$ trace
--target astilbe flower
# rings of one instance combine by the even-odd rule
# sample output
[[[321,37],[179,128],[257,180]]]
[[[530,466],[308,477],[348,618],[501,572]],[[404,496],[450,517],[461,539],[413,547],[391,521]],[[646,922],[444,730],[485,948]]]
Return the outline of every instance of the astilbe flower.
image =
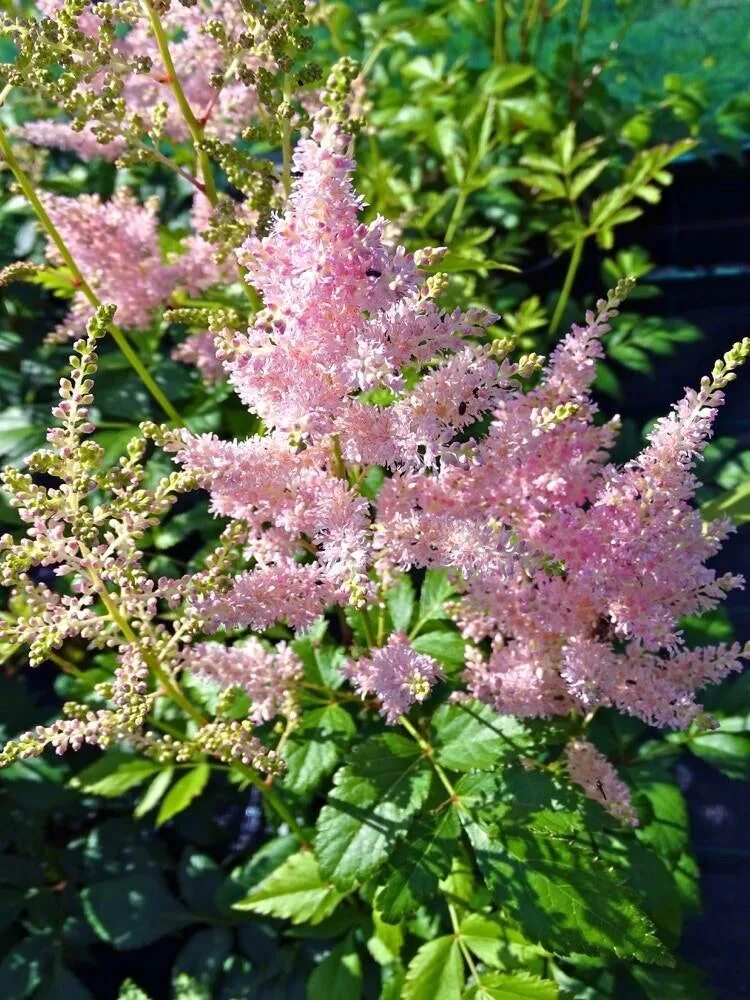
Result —
[[[302,663],[286,643],[280,642],[270,651],[256,638],[252,637],[242,643],[229,647],[216,642],[197,643],[190,648],[187,666],[197,676],[214,681],[224,688],[236,687],[245,691],[251,700],[250,718],[253,722],[260,723],[268,721],[281,712],[287,716],[295,714],[290,702],[293,689],[302,678]]]
[[[740,667],[740,645],[685,650],[678,619],[710,609],[742,580],[705,566],[730,528],[725,522],[704,526],[691,503],[697,483],[692,468],[709,435],[722,389],[750,351],[750,340],[738,345],[654,429],[642,454],[621,469],[608,462],[619,421],[599,422],[591,389],[602,340],[629,285],[625,281],[558,345],[530,391],[523,383],[543,362],[532,355],[512,364],[500,351],[478,343],[495,317],[482,311],[442,313],[433,298],[437,283],[420,274],[419,260],[435,260],[435,251],[418,258],[386,242],[383,219],[363,225],[345,138],[319,124],[312,136],[301,138],[294,155],[295,182],[289,204],[265,238],[250,237],[237,255],[266,303],[247,333],[227,333],[224,350],[226,372],[240,397],[265,422],[266,434],[241,443],[185,434],[171,442],[179,460],[211,494],[213,511],[248,524],[247,568],[224,593],[204,594],[199,609],[213,627],[267,627],[279,619],[297,629],[308,626],[329,604],[379,601],[378,588],[400,571],[433,566],[448,568],[459,593],[453,613],[466,638],[489,643],[489,655],[469,642],[465,678],[470,693],[502,712],[539,718],[613,705],[652,724],[685,727],[701,713],[694,692]],[[353,663],[347,672],[355,684],[391,704],[393,678],[377,674],[378,654]],[[359,488],[371,466],[384,467],[386,479],[375,499],[362,497]]]
[[[456,334],[481,334],[494,317],[483,311],[440,313],[415,257],[383,241],[384,220],[365,225],[358,220],[361,203],[350,182],[354,163],[346,152],[347,140],[333,131],[321,129],[298,144],[293,163],[297,177],[286,212],[274,222],[267,238],[250,238],[237,255],[267,305],[248,332],[228,337],[225,366],[238,393],[266,423],[267,434],[241,442],[227,442],[210,435],[174,437],[172,445],[180,462],[210,491],[214,513],[242,520],[250,530],[246,552],[252,566],[236,578],[227,593],[205,594],[195,607],[210,626],[264,629],[281,619],[295,628],[307,627],[332,603],[361,602],[374,594],[370,571],[384,556],[373,544],[373,521],[369,503],[356,484],[369,465],[385,464],[398,477],[410,472],[419,478],[438,462],[462,463],[466,447],[457,438],[497,397],[518,368]],[[507,532],[493,527],[477,537],[474,525],[450,525],[446,540],[437,538],[443,527],[442,512],[435,514],[435,549],[428,543],[411,555],[409,565],[476,561],[483,553],[500,569],[513,558]],[[407,391],[402,369],[408,365],[428,369],[414,392]],[[383,389],[395,398],[391,406],[376,405],[365,393]]]
[[[582,787],[587,796],[598,802],[611,815],[622,822],[632,826],[639,825],[638,817],[632,804],[629,788],[617,774],[613,766],[595,746],[586,740],[576,739],[568,744],[565,751],[566,767],[571,780]]]
[[[117,321],[125,329],[149,328],[156,310],[166,303],[178,286],[192,293],[235,276],[232,267],[214,262],[212,246],[197,233],[187,237],[185,252],[165,262],[162,258],[158,238],[158,200],[152,199],[141,205],[128,189],[119,189],[109,201],[103,201],[96,195],[83,195],[73,198],[48,193],[42,194],[45,207],[62,238],[85,278],[101,300],[117,305]],[[68,314],[56,330],[55,337],[62,338],[80,335],[95,310],[81,291],[76,291]],[[193,217],[201,227],[205,218],[204,197],[200,195],[193,209]],[[50,239],[47,252],[50,261],[58,265],[64,263],[54,243]]]
[[[52,413],[60,423],[48,431],[48,447],[29,456],[27,473],[9,467],[2,475],[3,485],[27,532],[17,541],[10,534],[0,537],[0,583],[10,589],[15,616],[0,623],[0,636],[8,644],[28,646],[31,666],[42,663],[67,641],[82,639],[92,651],[113,650],[117,663],[112,679],[97,686],[97,694],[104,707],[68,702],[62,711],[65,717],[15,738],[0,751],[0,765],[39,754],[49,746],[59,753],[89,745],[105,748],[123,742],[158,760],[190,761],[205,754],[272,772],[279,770],[280,760],[253,735],[253,720],[204,719],[197,709],[190,709],[195,727],[180,740],[151,729],[149,717],[161,693],[175,693],[178,675],[191,660],[190,650],[200,631],[200,621],[191,611],[204,591],[216,591],[234,567],[241,532],[231,524],[200,572],[179,580],[152,580],[143,565],[142,536],[165,516],[180,495],[195,486],[192,476],[176,470],[148,488],[144,461],[148,440],[142,433],[129,441],[125,454],[113,468],[104,467],[102,448],[89,437],[95,429],[90,415],[98,339],[106,333],[114,308],[100,307],[87,325],[87,339],[76,342],[71,360],[71,377],[60,380],[60,401]],[[276,653],[267,652],[265,676],[259,660],[249,685],[259,718],[293,704],[284,692],[294,686],[298,668],[292,653],[283,645]],[[190,606],[173,621],[162,616],[164,608],[179,606],[189,594]],[[54,591],[37,577],[39,567],[48,568],[59,581]]]
[[[443,675],[440,666],[432,657],[415,651],[405,633],[393,633],[384,646],[373,650],[370,655],[348,664],[344,669],[345,675],[350,678],[354,686],[363,696],[370,692],[375,693],[380,703],[380,711],[389,723],[395,723],[416,702],[423,702],[434,684]]]
[[[204,382],[210,384],[220,381],[226,376],[223,364],[217,352],[215,335],[209,331],[203,331],[190,335],[172,351],[173,359],[195,366]]]

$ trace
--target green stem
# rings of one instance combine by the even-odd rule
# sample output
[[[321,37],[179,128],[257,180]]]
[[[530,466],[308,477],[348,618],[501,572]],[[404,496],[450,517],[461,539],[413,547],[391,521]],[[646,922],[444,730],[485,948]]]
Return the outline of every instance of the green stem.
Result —
[[[345,461],[343,457],[339,435],[334,433],[331,437],[333,454],[335,476],[348,482],[348,475]]]
[[[580,45],[587,30],[590,14],[592,0],[582,0],[578,28],[578,40]]]
[[[574,244],[562,290],[556,304],[549,330],[550,337],[554,337],[558,329],[563,314],[569,299],[573,284],[579,268],[585,241],[585,236],[579,236]]]
[[[450,245],[461,220],[467,199],[467,194],[462,188],[459,192],[446,232],[445,237],[446,244]]]
[[[376,645],[375,637],[372,632],[367,610],[363,609],[361,613],[361,618],[363,629],[369,648],[375,648],[377,644]]]
[[[144,660],[169,697],[199,726],[205,725],[208,721],[202,714],[188,699],[168,672],[155,657],[143,653]],[[230,766],[242,775],[263,793],[272,807],[301,841],[306,842],[303,832],[292,813],[275,790],[248,766],[237,761]],[[123,617],[103,583],[98,577],[94,577],[97,590],[111,618],[128,642],[139,647],[138,638],[127,620]]]
[[[205,725],[208,721],[202,714],[187,698],[168,672],[161,664],[157,658],[141,650],[144,661],[162,687],[171,699],[199,726]],[[102,580],[97,576],[95,580],[99,595],[110,617],[120,630],[127,641],[140,649],[140,644],[138,638],[127,620],[121,614]]]
[[[381,53],[386,47],[389,41],[388,35],[374,46],[363,63],[360,71],[360,75],[363,79],[367,77],[371,70],[374,66]]]
[[[460,923],[455,905],[446,899],[447,905],[455,939],[457,940],[464,959],[468,966],[475,983],[479,983],[479,977],[477,969],[472,957],[460,933]]]
[[[505,0],[495,0],[494,11],[494,25],[493,58],[494,63],[499,66],[507,63],[508,59],[506,40],[506,35],[507,17],[505,7]]]
[[[82,678],[85,677],[85,671],[81,670],[68,660],[51,650],[47,654],[47,658],[61,668],[65,672],[78,678]]]
[[[85,278],[40,199],[31,181],[24,171],[14,154],[6,133],[0,125],[0,151],[8,166],[46,233],[57,249],[62,259],[69,269],[77,287],[94,308],[100,307],[102,303]],[[118,347],[138,375],[145,386],[170,419],[179,425],[183,425],[184,421],[156,383],[120,328],[111,322],[107,328]]]
[[[291,192],[291,186],[292,134],[291,123],[288,117],[284,116],[280,123],[282,162],[282,183],[286,197],[288,198]],[[285,104],[290,100],[291,94],[291,80],[288,74],[285,74],[283,84],[283,95]]]
[[[203,127],[196,117],[186,97],[175,68],[169,48],[168,40],[158,14],[149,0],[141,0],[141,6],[148,16],[154,37],[161,56],[169,83],[192,138],[195,147],[206,196],[213,206],[217,203],[217,192],[209,158],[199,147],[203,136]]]
[[[262,793],[279,816],[286,822],[290,829],[300,840],[304,846],[310,846],[302,829],[291,811],[271,785],[267,783],[247,765],[237,762],[231,766],[242,775]]]
[[[403,714],[399,719],[400,723],[418,744],[424,753],[428,758],[438,777],[448,793],[452,802],[459,806],[460,803],[459,797],[446,772],[435,759],[434,754],[434,749],[430,743],[422,737],[413,725]]]

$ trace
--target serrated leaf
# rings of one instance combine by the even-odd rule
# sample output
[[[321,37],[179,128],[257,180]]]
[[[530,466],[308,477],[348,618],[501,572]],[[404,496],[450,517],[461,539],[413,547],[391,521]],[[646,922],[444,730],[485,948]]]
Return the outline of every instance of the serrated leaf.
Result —
[[[642,777],[636,783],[639,795],[646,798],[650,815],[635,831],[638,839],[666,859],[674,859],[681,855],[688,846],[688,821],[687,808],[682,793],[675,783],[664,780],[649,780]]]
[[[405,982],[402,994],[404,1000],[460,1000],[464,982],[464,967],[459,944],[453,934],[435,939],[420,947],[407,969]]]
[[[394,923],[417,908],[420,902],[428,902],[434,898],[440,880],[448,874],[455,851],[460,829],[455,810],[451,807],[447,807],[433,817],[420,817],[408,837],[397,846],[389,862],[391,872],[377,897],[377,904],[385,920]]]
[[[428,570],[425,576],[420,593],[417,623],[410,634],[415,637],[429,620],[447,619],[448,615],[444,607],[445,602],[454,594],[455,590],[444,570]]]
[[[449,671],[455,671],[463,667],[465,659],[465,641],[457,631],[436,630],[427,633],[423,633],[412,640],[412,646],[416,651],[430,656],[446,667]]]
[[[353,752],[351,763],[338,771],[334,778],[334,788],[318,819],[315,840],[315,848],[322,873],[341,890],[346,891],[365,880],[380,866],[405,830],[407,821],[420,807],[429,792],[432,772],[420,748],[415,742],[393,733],[369,739]]]
[[[651,966],[631,965],[627,969],[649,1000],[710,1000],[715,995],[703,986],[704,974],[701,970],[680,962],[677,967],[672,969]]]
[[[590,165],[576,174],[572,180],[570,186],[571,197],[575,200],[597,179],[609,163],[609,159],[604,159]]]
[[[315,857],[310,851],[303,851],[291,856],[265,878],[255,890],[244,899],[233,904],[233,908],[291,920],[295,924],[308,923],[317,924],[332,913],[343,897],[330,882],[324,881]]]
[[[156,821],[156,826],[159,827],[187,808],[190,804],[204,789],[210,777],[210,768],[208,764],[202,763],[191,769],[175,783],[163,800]]]
[[[134,818],[140,819],[144,816],[156,806],[166,792],[170,785],[174,775],[174,766],[168,766],[159,772],[150,784],[136,806],[133,813]]]
[[[346,998],[346,1000],[359,1000],[362,994],[362,970],[360,957],[356,951],[350,936],[329,954],[315,969],[309,977],[306,994],[307,1000],[335,1000],[335,998]]]
[[[79,788],[86,793],[110,797],[118,797],[160,771],[161,765],[151,760],[134,758],[123,754],[111,752],[80,771],[70,782],[71,787]]]
[[[302,724],[287,744],[283,752],[286,768],[283,780],[284,787],[303,795],[318,786],[321,779],[335,767],[345,744],[355,734],[356,728],[350,715],[338,705],[329,705],[306,712]]]
[[[508,973],[490,972],[481,974],[480,982],[468,990],[464,995],[467,1000],[556,1000],[560,994],[556,983],[522,972]]]
[[[460,771],[488,769],[495,767],[503,757],[511,754],[516,756],[529,745],[529,734],[523,724],[513,717],[498,715],[488,706],[476,701],[467,701],[454,704],[445,704],[438,709],[432,720],[437,760],[446,767]]]
[[[499,906],[516,920],[527,938],[558,954],[574,952],[592,955],[614,954],[623,959],[636,959],[647,963],[670,964],[670,957],[656,937],[653,926],[634,901],[631,893],[612,870],[579,845],[540,833],[518,829],[512,833],[492,833],[468,816],[461,815],[479,866]]]
[[[398,583],[388,589],[386,596],[387,607],[394,630],[408,632],[414,608],[415,600],[414,588],[410,578],[405,575],[399,579]]]

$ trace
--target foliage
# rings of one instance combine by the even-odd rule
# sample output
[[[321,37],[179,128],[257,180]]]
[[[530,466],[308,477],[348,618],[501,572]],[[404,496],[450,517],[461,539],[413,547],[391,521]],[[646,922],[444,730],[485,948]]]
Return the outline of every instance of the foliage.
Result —
[[[0,994],[10,1000],[116,996],[123,1000],[357,997],[385,1000],[703,996],[702,975],[678,958],[682,922],[701,905],[685,804],[671,769],[682,753],[692,753],[734,779],[750,778],[750,729],[746,673],[700,694],[705,713],[690,708],[685,728],[661,736],[612,698],[545,718],[523,717],[464,694],[465,664],[500,655],[498,645],[459,615],[466,578],[431,565],[368,567],[303,625],[282,614],[262,624],[234,621],[214,639],[207,601],[230,592],[231,581],[262,562],[248,513],[222,509],[219,471],[174,470],[170,456],[192,435],[216,433],[224,443],[268,440],[273,419],[231,391],[222,364],[270,299],[260,248],[303,185],[291,153],[300,129],[320,123],[356,133],[357,180],[371,213],[391,219],[407,247],[446,244],[447,253],[421,259],[429,301],[480,307],[503,313],[461,334],[517,380],[520,403],[544,392],[538,357],[574,312],[584,262],[597,260],[605,287],[635,276],[634,301],[657,299],[647,252],[624,242],[627,226],[660,199],[674,165],[705,133],[737,143],[747,134],[742,93],[710,116],[699,84],[671,75],[638,108],[616,84],[620,58],[586,3],[324,3],[314,11],[294,2],[100,5],[45,2],[46,19],[31,24],[29,5],[17,4],[2,28],[8,82],[0,122],[7,186],[0,205],[0,231],[8,257],[0,329],[0,453],[9,464],[0,511],[5,582],[15,586],[3,613],[0,794],[7,818],[0,846]],[[630,311],[602,332],[607,358],[596,365],[598,394],[623,401],[623,372],[656,378],[665,359],[701,337],[688,323]],[[701,494],[703,519],[748,520],[747,462],[718,441],[715,482]],[[352,461],[336,436],[324,459],[374,519],[394,466]],[[356,400],[383,416],[439,366],[430,354],[403,365],[403,382],[359,392]],[[408,668],[406,710],[384,720],[389,691],[365,682],[366,663]],[[165,282],[145,321],[120,321],[147,283],[129,278],[131,260],[147,245],[149,278]],[[718,611],[682,622],[691,646],[731,644],[732,626]],[[564,437],[589,403],[538,409],[535,433]],[[698,424],[747,352],[747,344],[718,362],[699,399]],[[122,187],[154,201],[153,232],[135,210],[105,215]],[[296,564],[310,567],[330,543],[334,520],[320,538],[303,526]],[[105,284],[94,268],[133,222],[134,237]],[[440,455],[488,431],[489,404]],[[92,194],[90,231],[70,226],[72,201]],[[260,520],[264,532],[302,481],[292,480]],[[559,269],[560,293],[533,278],[539,262]],[[286,435],[295,454],[315,449],[296,427]],[[366,273],[377,288],[392,259],[384,255]],[[70,362],[57,334],[69,326],[78,339]],[[286,459],[279,451],[264,461],[280,483]],[[587,752],[575,784],[570,755],[583,743]],[[622,41],[629,23],[624,12],[610,29]],[[615,314],[612,296],[587,323]],[[40,756],[43,742],[78,754]],[[286,405],[298,388],[291,375],[280,396]],[[543,567],[552,581],[566,574],[563,563]],[[52,405],[63,427],[46,432]],[[212,510],[197,484],[215,491]],[[17,468],[33,452],[28,476]]]

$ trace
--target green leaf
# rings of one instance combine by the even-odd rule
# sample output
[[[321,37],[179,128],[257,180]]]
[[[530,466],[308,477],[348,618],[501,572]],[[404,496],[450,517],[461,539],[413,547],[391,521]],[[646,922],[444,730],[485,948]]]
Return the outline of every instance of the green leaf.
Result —
[[[156,821],[156,827],[160,826],[187,808],[190,804],[204,789],[210,777],[210,768],[208,764],[202,763],[191,769],[175,783],[162,802]]]
[[[689,743],[690,750],[708,763],[716,767],[730,778],[742,780],[750,780],[750,735],[740,733],[724,732],[719,730],[692,739]]]
[[[705,521],[709,521],[725,516],[729,517],[737,524],[743,524],[750,520],[750,483],[744,482],[735,488],[712,500],[702,505],[701,513]]]
[[[325,621],[321,619],[321,626],[312,633],[292,641],[292,648],[303,662],[305,679],[309,682],[322,686],[337,689],[343,684],[344,678],[340,668],[346,661],[346,654],[339,646],[323,645],[323,641],[326,627]]]
[[[490,271],[501,270],[516,273],[521,272],[517,266],[483,257],[472,257],[450,252],[444,255],[435,265],[427,268],[427,272],[436,272],[453,273],[470,272],[485,273]]]
[[[466,1000],[555,1000],[559,995],[559,989],[556,983],[522,972],[510,973],[490,972],[482,974],[479,984],[472,987],[464,994]]]
[[[334,1000],[338,998],[349,1000],[359,1000],[362,994],[362,975],[361,960],[355,949],[351,938],[347,937],[342,943],[332,950],[330,954],[318,965],[309,977],[306,994],[307,1000]]]
[[[498,918],[474,912],[467,915],[461,923],[459,929],[462,940],[475,955],[480,958],[482,962],[491,967],[504,968],[503,958],[501,951],[508,925],[503,924]]]
[[[428,570],[426,574],[421,588],[418,615],[418,621],[411,634],[416,635],[427,622],[431,620],[444,619],[449,617],[444,608],[445,603],[456,591],[443,570]]]
[[[23,1000],[33,992],[40,982],[45,969],[49,964],[52,957],[49,939],[31,935],[8,950],[0,965],[0,995],[6,1000]]]
[[[479,866],[498,904],[517,920],[524,934],[555,953],[614,954],[623,959],[636,959],[649,963],[669,964],[669,956],[655,935],[653,925],[636,905],[630,892],[612,870],[600,862],[590,851],[570,842],[538,832],[521,830],[499,836],[467,816],[465,824]]]
[[[582,193],[596,180],[609,163],[609,159],[604,159],[590,165],[575,175],[570,185],[570,190],[571,196],[574,200],[579,198]]]
[[[414,608],[415,600],[414,589],[410,578],[405,574],[399,580],[397,584],[388,589],[386,596],[387,607],[394,630],[408,632]]]
[[[330,883],[323,880],[316,859],[310,851],[303,851],[291,856],[265,878],[249,896],[233,904],[233,908],[291,920],[295,924],[307,923],[316,924],[331,914],[343,897]]]
[[[71,787],[78,788],[87,793],[109,797],[116,797],[136,786],[161,770],[161,765],[151,760],[134,758],[121,752],[109,751],[106,755],[82,770],[70,782]]]
[[[703,986],[703,971],[683,963],[679,963],[677,967],[672,969],[651,966],[631,965],[627,969],[649,1000],[711,1000],[713,994]]]
[[[400,924],[394,924],[384,921],[377,909],[373,909],[372,915],[373,923],[373,934],[367,943],[368,950],[377,963],[382,966],[388,966],[400,960],[400,956],[404,942],[404,932]]]
[[[328,705],[306,712],[301,725],[287,744],[283,752],[286,768],[283,780],[284,787],[299,794],[305,794],[317,787],[321,779],[333,769],[344,747],[357,730],[350,715],[338,705]]]
[[[668,860],[672,860],[680,856],[688,846],[688,819],[687,810],[683,795],[675,783],[657,778],[649,781],[645,775],[640,775],[635,782],[639,798],[643,797],[646,801],[644,810],[640,810],[643,820],[635,832],[640,841]],[[643,812],[648,812],[648,817],[643,816]]]
[[[346,892],[365,880],[381,865],[400,836],[405,833],[407,820],[417,811],[426,798],[430,788],[432,772],[419,746],[413,741],[394,733],[390,733],[367,740],[353,752],[351,762],[334,776],[334,788],[318,819],[315,840],[315,848],[322,874],[331,880],[338,889]]]
[[[600,856],[620,869],[628,881],[629,886],[636,894],[645,913],[654,923],[669,946],[676,947],[680,939],[683,912],[679,891],[669,866],[654,852],[631,839],[621,841],[613,837],[606,840],[602,837],[598,842]]]
[[[118,950],[140,948],[176,931],[191,923],[193,919],[185,908],[169,892],[160,876],[155,873],[144,873],[117,878],[93,884],[83,889],[81,896],[86,916],[98,936]]]
[[[465,656],[465,642],[457,631],[441,630],[436,630],[418,635],[412,642],[412,646],[416,651],[431,656],[450,671],[456,671],[464,666]]]
[[[435,939],[420,947],[408,967],[402,996],[403,1000],[460,1000],[464,982],[464,966],[458,942],[452,934]]]
[[[210,856],[200,853],[192,847],[186,846],[180,861],[178,872],[178,883],[181,896],[190,907],[204,914],[210,913],[216,907],[216,894],[225,881],[225,872]]]
[[[77,976],[59,962],[56,962],[52,971],[42,982],[34,996],[34,1000],[93,1000],[92,995]]]
[[[461,771],[488,769],[494,768],[502,758],[511,755],[516,756],[529,746],[529,735],[523,724],[513,717],[498,715],[488,706],[476,701],[467,701],[454,704],[444,704],[437,710],[432,721],[437,760],[449,769]]]
[[[181,973],[188,975],[203,987],[210,989],[221,972],[224,961],[232,951],[233,935],[230,929],[223,927],[212,927],[200,930],[189,939],[179,952],[172,968],[172,978]]]
[[[155,807],[166,792],[174,776],[174,766],[167,766],[155,777],[137,804],[133,813],[134,817],[140,819]]]
[[[417,908],[420,902],[430,902],[435,896],[439,881],[449,872],[460,830],[455,810],[448,806],[434,817],[420,817],[407,838],[397,846],[389,862],[391,872],[377,896],[377,904],[385,920],[394,923]]]

